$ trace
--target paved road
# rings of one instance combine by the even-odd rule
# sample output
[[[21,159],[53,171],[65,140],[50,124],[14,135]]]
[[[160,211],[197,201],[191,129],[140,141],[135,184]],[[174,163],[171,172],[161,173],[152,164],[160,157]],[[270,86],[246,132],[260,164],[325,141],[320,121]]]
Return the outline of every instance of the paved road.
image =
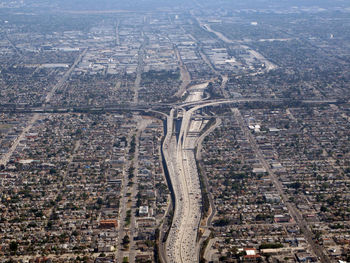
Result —
[[[27,125],[22,131],[18,137],[16,138],[11,147],[7,153],[3,155],[0,161],[0,165],[6,165],[9,161],[13,153],[16,149],[20,142],[21,141],[25,138],[26,135],[30,130],[33,126],[35,122],[39,119],[39,114],[34,114],[32,118],[31,117]]]
[[[205,137],[206,137],[212,132],[219,126],[221,125],[222,121],[221,119],[216,119],[215,123],[205,132],[198,138],[197,145],[197,149],[196,158],[197,160],[201,160],[202,143]],[[205,224],[208,228],[211,224],[212,220],[215,215],[216,211],[215,207],[214,202],[210,193],[209,192],[209,187],[208,178],[205,176],[203,177],[205,186],[208,192],[210,205],[211,208],[211,212],[206,221],[206,224]]]
[[[129,170],[130,166],[130,162],[128,159],[128,153],[130,148],[131,134],[130,134],[127,141],[129,142],[127,147],[124,152],[124,160],[128,160],[126,164],[123,168],[122,175],[123,173],[123,181],[121,194],[122,194],[120,202],[118,217],[118,223],[119,227],[118,232],[118,241],[116,246],[115,255],[115,257],[119,260],[116,262],[122,262],[124,254],[124,249],[122,244],[122,240],[126,233],[125,228],[125,219],[127,207],[127,202],[128,198],[127,196],[128,186],[127,186],[129,182],[127,171]]]
[[[132,206],[131,207],[131,214],[130,237],[130,246],[129,259],[129,263],[133,263],[135,262],[136,252],[136,243],[134,239],[135,238],[137,233],[136,224],[136,216],[135,218],[136,210],[136,202],[137,198],[136,197],[138,192],[137,188],[138,184],[137,182],[138,178],[139,164],[139,149],[140,137],[142,133],[148,125],[152,123],[152,120],[148,119],[141,119],[139,122],[137,133],[135,137],[135,141],[136,147],[133,160],[135,169],[134,172],[134,176],[131,181],[133,182],[133,184],[130,191],[131,193]]]
[[[119,32],[120,20],[118,20],[116,24],[115,31],[115,43],[118,47],[120,44],[120,36]]]
[[[190,83],[191,81],[191,77],[189,71],[188,71],[186,66],[183,62],[179,51],[176,46],[174,46],[174,50],[177,58],[180,69],[181,83],[180,87],[177,93],[176,94],[177,97],[181,97],[185,91],[187,87]]]
[[[145,38],[141,45],[141,46],[138,53],[138,65],[136,71],[136,78],[134,84],[134,96],[133,101],[136,105],[138,102],[138,93],[140,88],[141,78],[144,66],[144,59],[145,47],[147,43],[148,39],[144,36]]]
[[[45,101],[45,103],[51,102],[50,101],[57,90],[61,88],[68,79],[71,74],[75,68],[80,62],[85,55],[88,49],[85,49],[78,57],[73,64],[69,69],[58,82],[51,90],[47,95]]]

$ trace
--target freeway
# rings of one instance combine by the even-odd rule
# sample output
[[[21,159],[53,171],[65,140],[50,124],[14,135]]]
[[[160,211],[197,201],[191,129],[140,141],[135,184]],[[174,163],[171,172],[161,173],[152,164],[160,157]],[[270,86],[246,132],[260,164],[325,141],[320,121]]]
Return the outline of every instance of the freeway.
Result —
[[[187,110],[182,107],[176,107],[172,109],[168,118],[167,126],[167,134],[164,142],[163,149],[175,197],[175,207],[172,225],[165,245],[167,262],[180,262],[184,263],[191,262],[198,262],[199,258],[199,249],[197,237],[201,217],[202,197],[194,150],[198,143],[203,137],[199,137],[200,133],[204,126],[204,116],[197,114],[198,110],[204,107],[242,101],[241,99],[229,100],[203,101],[203,92],[209,83],[203,83],[188,89],[190,93],[184,105],[193,107]],[[180,131],[177,138],[174,133],[174,117],[175,111],[181,114],[182,118]],[[250,98],[243,101],[250,101]],[[205,134],[207,135],[212,129]],[[196,112],[196,117],[193,116]]]
[[[201,27],[205,30],[216,35],[219,39],[226,43],[240,45],[241,48],[244,49],[254,57],[258,60],[264,63],[266,67],[266,71],[269,71],[277,68],[277,66],[273,63],[265,58],[264,56],[257,52],[258,51],[253,50],[246,45],[242,45],[239,41],[235,41],[227,38],[225,35],[220,32],[214,30],[207,24],[203,24],[196,16],[195,18]]]
[[[197,160],[201,160],[202,158],[201,154],[202,148],[202,143],[205,137],[206,137],[218,127],[221,125],[222,121],[220,118],[216,118],[215,123],[198,138],[197,143],[197,147],[196,158]],[[211,209],[211,212],[209,216],[207,217],[205,226],[206,225],[208,228],[211,224],[212,220],[215,215],[216,212],[213,199],[211,194],[208,195]],[[205,186],[208,192],[209,189],[209,186],[208,179],[206,176],[203,177]]]
[[[157,112],[165,116],[166,114],[159,110],[167,111],[172,108],[180,108],[196,106],[203,104],[205,106],[211,106],[206,103],[214,103],[213,105],[217,103],[225,104],[234,103],[256,102],[267,103],[287,103],[296,102],[304,104],[330,104],[339,103],[339,101],[335,99],[327,99],[319,100],[308,99],[295,101],[290,99],[278,98],[260,98],[238,97],[233,99],[217,99],[213,100],[207,99],[203,99],[199,101],[194,101],[171,104],[167,103],[143,104],[117,105],[110,104],[95,106],[91,105],[69,106],[64,107],[54,106],[42,106],[20,105],[13,104],[5,105],[0,105],[0,112],[21,113],[60,113],[77,112],[92,113],[124,111],[140,111]]]
[[[166,244],[166,252],[167,262],[197,262],[199,254],[196,248],[197,234],[200,221],[201,209],[201,193],[199,180],[195,161],[194,150],[196,144],[197,138],[188,136],[188,133],[198,133],[202,127],[202,120],[192,120],[193,108],[187,111],[182,108],[171,109],[167,124],[167,134],[164,141],[163,150],[174,192],[175,198],[175,207],[173,221]],[[187,100],[192,102],[201,101],[204,91],[208,83],[203,83],[190,90]],[[177,139],[174,133],[174,110],[182,112],[182,119],[180,131]]]
[[[181,97],[183,95],[191,81],[191,76],[186,66],[183,62],[180,54],[179,51],[175,45],[174,44],[173,48],[175,52],[176,58],[177,58],[180,69],[181,83],[180,87],[177,93],[176,94],[177,97]]]

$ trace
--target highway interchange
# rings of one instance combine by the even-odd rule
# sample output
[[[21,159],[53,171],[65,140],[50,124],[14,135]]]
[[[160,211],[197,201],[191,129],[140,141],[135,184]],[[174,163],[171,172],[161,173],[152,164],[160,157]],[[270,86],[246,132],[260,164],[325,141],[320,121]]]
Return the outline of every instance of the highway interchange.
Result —
[[[189,95],[183,104],[173,107],[167,117],[167,132],[163,146],[163,151],[175,197],[175,205],[172,224],[169,233],[165,246],[165,252],[166,262],[181,262],[183,263],[199,261],[199,252],[197,238],[201,216],[201,208],[202,204],[200,183],[196,164],[195,153],[195,148],[199,140],[201,131],[205,125],[204,115],[202,119],[198,110],[204,107],[235,103],[264,101],[265,102],[284,102],[277,99],[254,99],[246,98],[211,100],[203,100],[204,91],[208,83],[204,83],[192,87],[188,89]],[[181,128],[176,132],[175,121],[176,118],[181,119]],[[331,103],[334,101],[303,101],[303,103]],[[323,255],[313,246],[315,253],[322,258]],[[321,262],[329,262],[325,260]],[[294,218],[296,216],[292,213]]]

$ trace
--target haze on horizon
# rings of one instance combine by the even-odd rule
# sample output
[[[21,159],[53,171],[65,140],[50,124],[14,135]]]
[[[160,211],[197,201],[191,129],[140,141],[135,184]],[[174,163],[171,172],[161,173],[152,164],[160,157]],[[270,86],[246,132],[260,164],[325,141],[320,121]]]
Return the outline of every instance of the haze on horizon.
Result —
[[[39,8],[49,9],[53,11],[56,10],[93,11],[123,10],[136,11],[151,11],[171,8],[176,9],[180,9],[186,7],[192,8],[199,7],[204,9],[209,8],[228,9],[278,9],[282,10],[302,8],[310,8],[310,7],[326,9],[331,8],[331,9],[336,8],[349,11],[347,1],[343,0],[293,0],[289,1],[285,0],[249,0],[245,1],[229,0],[194,0],[190,1],[182,0],[178,0],[174,1],[170,0],[134,0],[130,1],[122,0],[76,0],[72,1],[68,0],[30,0],[14,1],[6,0],[2,3],[14,3],[14,7],[23,7],[37,10]]]

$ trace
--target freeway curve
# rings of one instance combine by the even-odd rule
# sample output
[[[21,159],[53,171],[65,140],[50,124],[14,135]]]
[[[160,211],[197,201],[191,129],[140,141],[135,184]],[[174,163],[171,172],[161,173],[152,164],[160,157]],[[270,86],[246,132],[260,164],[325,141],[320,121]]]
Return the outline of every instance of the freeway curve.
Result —
[[[202,120],[191,120],[192,115],[195,110],[195,107],[187,111],[183,107],[178,107],[171,110],[167,123],[168,127],[166,137],[164,141],[163,150],[175,196],[175,207],[173,221],[166,243],[166,254],[167,262],[198,262],[198,253],[196,246],[197,235],[201,212],[201,193],[199,180],[195,161],[194,150],[197,139],[195,136],[188,136],[189,131],[198,135],[202,125]],[[190,92],[188,100],[194,102],[194,101],[201,102],[204,90],[207,86],[207,83],[197,85]],[[181,127],[177,138],[174,134],[174,111],[182,113],[182,118]]]

